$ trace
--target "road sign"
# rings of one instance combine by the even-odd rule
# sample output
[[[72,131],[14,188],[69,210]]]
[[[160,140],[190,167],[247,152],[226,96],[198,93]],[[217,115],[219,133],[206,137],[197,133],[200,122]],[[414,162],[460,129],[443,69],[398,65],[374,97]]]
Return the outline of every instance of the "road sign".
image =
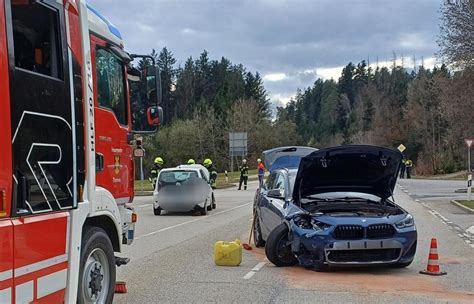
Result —
[[[230,132],[229,135],[229,153],[231,157],[237,156],[244,157],[247,155],[247,132]]]
[[[404,152],[406,149],[406,147],[402,144],[401,143],[398,147],[398,149],[400,152]]]
[[[470,153],[471,147],[474,141],[474,139],[469,139],[467,138],[464,140],[468,148],[468,172],[471,172],[471,160]]]
[[[472,148],[471,147],[474,141],[474,139],[466,139],[464,140],[466,144],[468,147],[468,148]]]

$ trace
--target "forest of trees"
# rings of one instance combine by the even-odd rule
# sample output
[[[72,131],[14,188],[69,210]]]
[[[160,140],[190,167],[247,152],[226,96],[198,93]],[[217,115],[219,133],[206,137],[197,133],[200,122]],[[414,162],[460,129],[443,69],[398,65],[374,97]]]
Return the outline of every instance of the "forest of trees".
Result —
[[[293,99],[284,107],[278,108],[276,114],[272,116],[269,99],[260,75],[246,70],[242,65],[235,65],[223,57],[219,60],[211,60],[204,50],[197,59],[188,58],[183,66],[176,66],[176,60],[167,48],[163,48],[160,53],[152,52],[162,72],[164,124],[156,135],[148,137],[145,142],[148,154],[146,164],[150,165],[153,157],[160,154],[165,160],[167,165],[183,164],[188,158],[194,158],[198,161],[208,157],[213,159],[220,170],[229,169],[228,146],[228,131],[247,131],[249,135],[249,152],[251,160],[257,158],[262,150],[281,145],[308,145],[320,148],[341,144],[373,144],[396,148],[401,143],[407,147],[406,156],[414,161],[417,174],[433,174],[454,172],[466,168],[466,148],[462,139],[474,136],[473,110],[474,102],[474,31],[472,25],[474,10],[473,1],[446,1],[441,7],[441,19],[438,60],[445,63],[429,70],[422,65],[408,68],[397,64],[395,58],[391,67],[369,67],[365,61],[356,64],[350,63],[345,66],[338,80],[317,79],[312,86],[298,91]]]
[[[293,144],[296,137],[296,125],[290,122],[278,123],[272,121],[269,99],[260,75],[246,70],[241,64],[236,65],[223,57],[219,60],[211,60],[207,51],[203,51],[197,59],[189,57],[183,66],[176,66],[176,60],[171,52],[165,47],[158,54],[154,49],[151,53],[161,70],[162,92],[162,106],[164,110],[164,121],[158,133],[152,136],[145,137],[145,147],[147,154],[145,165],[147,170],[151,166],[153,158],[159,155],[165,160],[166,166],[183,165],[190,157],[199,162],[206,158],[211,158],[220,171],[229,170],[230,162],[228,155],[228,135],[229,131],[248,132],[249,157],[256,159],[262,150],[280,145]],[[144,65],[143,61],[138,65]]]

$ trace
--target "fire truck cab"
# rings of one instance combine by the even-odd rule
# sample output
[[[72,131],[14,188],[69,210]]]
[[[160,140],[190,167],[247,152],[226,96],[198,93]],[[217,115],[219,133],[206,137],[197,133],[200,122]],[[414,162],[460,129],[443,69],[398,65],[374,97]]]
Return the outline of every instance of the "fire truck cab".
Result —
[[[120,32],[111,22],[83,0],[0,0],[0,299],[0,303],[111,303],[114,295],[116,266],[127,263],[127,258],[115,256],[122,251],[122,244],[131,244],[134,238],[136,216],[132,207],[134,188],[134,151],[140,151],[134,139],[135,134],[155,132],[161,118],[159,71],[152,60],[140,70],[132,66],[133,59],[144,57],[125,52]]]

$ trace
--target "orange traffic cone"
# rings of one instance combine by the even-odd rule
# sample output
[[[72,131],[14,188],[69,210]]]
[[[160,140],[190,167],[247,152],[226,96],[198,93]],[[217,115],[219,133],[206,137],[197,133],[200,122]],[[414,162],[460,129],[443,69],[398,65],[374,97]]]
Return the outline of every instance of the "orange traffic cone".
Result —
[[[117,281],[116,284],[115,289],[115,293],[127,293],[127,291],[126,282],[122,281]]]
[[[436,238],[432,238],[431,241],[430,251],[429,256],[428,262],[427,269],[423,271],[420,271],[421,274],[433,275],[434,276],[446,275],[447,273],[443,271],[440,270],[440,267],[438,261],[439,259],[437,249],[437,242]]]

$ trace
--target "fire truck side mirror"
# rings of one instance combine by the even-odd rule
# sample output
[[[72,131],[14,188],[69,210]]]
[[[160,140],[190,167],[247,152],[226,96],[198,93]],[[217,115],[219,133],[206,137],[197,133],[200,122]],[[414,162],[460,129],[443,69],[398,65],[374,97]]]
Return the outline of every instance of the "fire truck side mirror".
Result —
[[[147,80],[147,90],[149,93],[149,97],[150,103],[157,105],[161,105],[162,101],[161,75],[161,73],[158,67],[158,66],[151,65],[146,67],[144,76]]]
[[[161,122],[163,118],[163,110],[161,107],[157,106],[158,107],[151,107],[147,109],[147,121],[150,126],[158,126]]]

